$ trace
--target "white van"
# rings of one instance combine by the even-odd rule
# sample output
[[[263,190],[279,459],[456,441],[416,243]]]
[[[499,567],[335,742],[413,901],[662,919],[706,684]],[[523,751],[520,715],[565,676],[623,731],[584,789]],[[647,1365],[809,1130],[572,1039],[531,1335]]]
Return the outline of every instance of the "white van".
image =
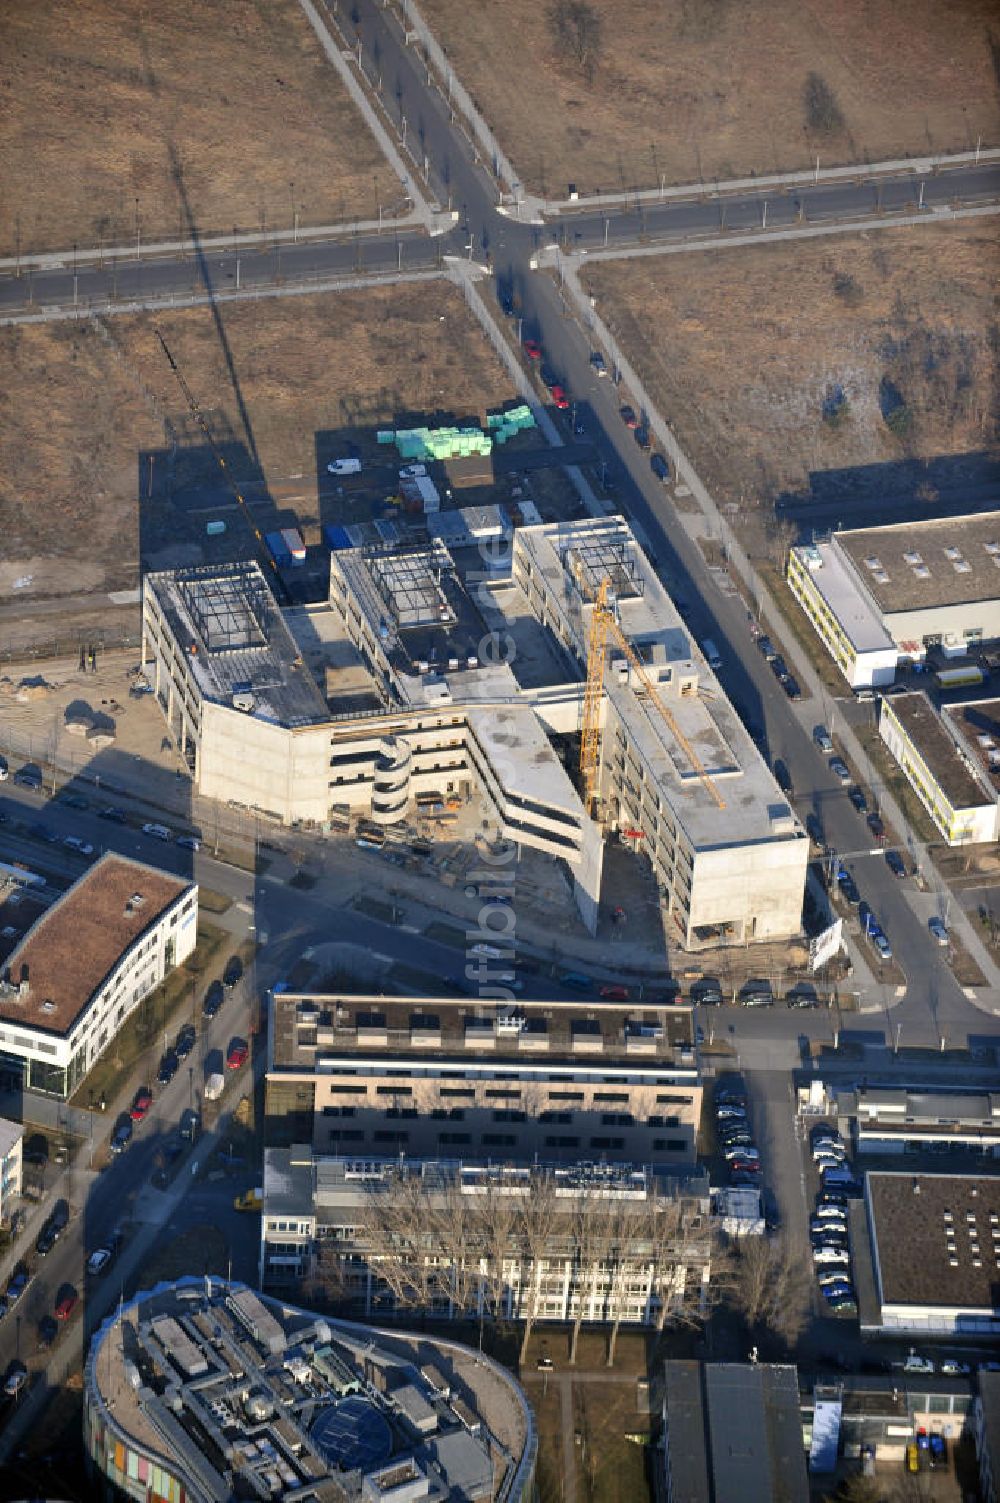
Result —
[[[339,458],[327,464],[327,472],[335,476],[343,476],[361,473],[361,461],[356,458]]]
[[[722,667],[722,658],[716,645],[712,639],[705,639],[700,644],[701,650],[709,665],[714,671]]]

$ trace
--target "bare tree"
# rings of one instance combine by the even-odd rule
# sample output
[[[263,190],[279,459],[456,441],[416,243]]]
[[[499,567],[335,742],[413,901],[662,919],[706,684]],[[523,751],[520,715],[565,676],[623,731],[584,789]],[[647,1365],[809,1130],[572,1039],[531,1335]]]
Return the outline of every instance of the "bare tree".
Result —
[[[516,1231],[519,1245],[521,1276],[521,1314],[524,1324],[520,1356],[522,1364],[525,1359],[534,1324],[542,1307],[545,1266],[552,1249],[559,1211],[554,1179],[550,1173],[541,1173],[532,1176],[530,1192],[520,1200]]]
[[[609,1203],[605,1221],[603,1260],[608,1276],[605,1317],[612,1323],[608,1341],[607,1366],[613,1366],[620,1326],[628,1310],[631,1282],[646,1275],[649,1267],[648,1243],[643,1247],[641,1234],[647,1221],[648,1203],[622,1197]]]
[[[593,7],[584,0],[556,0],[549,13],[550,24],[557,46],[570,54],[578,64],[584,77],[588,83],[592,82],[599,54],[601,41],[601,19]]]
[[[508,1315],[512,1271],[517,1252],[516,1240],[519,1216],[518,1195],[501,1179],[487,1183],[481,1195],[476,1198],[475,1207],[478,1229],[478,1244],[481,1250],[479,1301],[480,1314],[499,1325]]]
[[[426,1307],[430,1299],[432,1269],[426,1195],[421,1178],[400,1171],[395,1172],[385,1184],[371,1188],[362,1217],[362,1228],[372,1273],[385,1282],[399,1309]]]
[[[571,1253],[573,1264],[573,1278],[577,1302],[571,1336],[569,1363],[575,1366],[581,1328],[596,1295],[601,1269],[601,1258],[605,1236],[605,1203],[591,1191],[582,1191],[576,1198],[572,1219],[571,1234]]]
[[[806,1312],[809,1286],[809,1270],[793,1253],[787,1241],[780,1237],[748,1236],[738,1239],[733,1245],[734,1262],[732,1294],[734,1303],[750,1327],[764,1327],[792,1340],[802,1328]]]
[[[647,1234],[650,1247],[651,1291],[658,1299],[656,1329],[661,1332],[666,1324],[700,1326],[724,1296],[731,1283],[730,1265],[725,1250],[712,1235],[708,1215],[698,1202],[676,1195],[652,1193],[647,1203]]]

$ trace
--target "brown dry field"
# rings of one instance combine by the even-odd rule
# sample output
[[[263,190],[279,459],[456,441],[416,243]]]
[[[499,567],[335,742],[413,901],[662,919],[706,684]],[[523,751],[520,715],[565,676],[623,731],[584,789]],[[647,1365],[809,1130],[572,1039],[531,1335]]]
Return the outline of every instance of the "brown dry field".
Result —
[[[155,336],[159,326],[226,454],[230,472],[244,487],[263,528],[318,520],[334,482],[317,470],[346,437],[373,446],[375,428],[440,412],[468,415],[514,394],[499,364],[459,292],[441,280],[367,291],[232,303],[219,310],[236,378],[234,382],[209,308],[112,319],[104,324],[105,339],[92,324],[61,323],[0,329],[0,357],[7,377],[0,398],[0,602],[136,586],[140,548],[150,564],[167,562],[161,550],[187,544],[189,561],[221,559],[249,541],[235,509],[220,511],[230,530],[220,539],[205,539],[205,524],[213,510],[182,511],[170,497],[192,487],[228,499],[214,460],[191,422],[180,390]],[[12,595],[14,580],[31,574],[31,587]],[[247,429],[252,433],[260,464],[250,458]]]
[[[996,442],[1000,396],[996,359],[1000,270],[991,220],[795,243],[590,264],[583,278],[661,412],[719,502],[771,504],[780,491],[806,489],[810,471],[980,450]],[[895,384],[913,418],[909,432],[898,438],[881,416],[880,389],[883,378]],[[823,400],[839,384],[848,400],[846,415],[836,429],[823,419]]]
[[[91,245],[135,242],[137,198],[142,241],[176,237],[191,221],[205,233],[292,225],[293,199],[302,226],[374,215],[377,191],[387,205],[402,193],[295,0],[248,4],[241,0],[172,0],[158,7],[141,0],[74,0],[70,8],[53,0],[2,0],[0,7],[0,174],[5,185],[0,208],[0,255]]]
[[[466,0],[420,0],[418,5],[530,191],[563,198],[571,180],[583,194],[668,183],[796,169],[813,165],[817,152],[826,165],[972,147],[981,133],[984,144],[1000,145],[1000,17],[992,0],[836,0],[589,0],[602,28],[591,82],[570,50],[557,44],[551,20],[555,5],[528,0],[470,6]],[[809,73],[817,73],[832,92],[841,123],[820,132],[808,128],[803,93]]]

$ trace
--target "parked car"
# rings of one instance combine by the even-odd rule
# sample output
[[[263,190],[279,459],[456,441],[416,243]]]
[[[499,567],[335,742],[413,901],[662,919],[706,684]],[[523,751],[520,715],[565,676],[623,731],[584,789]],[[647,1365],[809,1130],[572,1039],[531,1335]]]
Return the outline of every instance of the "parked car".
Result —
[[[835,756],[829,759],[828,765],[830,770],[837,779],[843,784],[848,784],[851,780],[851,775],[850,770],[842,758]]]
[[[166,826],[156,823],[149,822],[142,825],[142,832],[148,836],[166,842],[172,839],[171,831]]]
[[[890,870],[898,879],[904,879],[907,875],[906,866],[904,860],[896,850],[888,849],[884,853],[886,863]]]
[[[525,354],[529,360],[536,361],[541,361],[542,357],[542,349],[540,344],[536,340],[526,337],[523,341],[523,347]]]
[[[620,416],[625,426],[631,430],[637,429],[639,424],[638,418],[634,410],[631,406],[626,404],[620,408]]]
[[[71,1286],[65,1286],[60,1293],[53,1312],[59,1321],[67,1321],[73,1313],[78,1301],[77,1291]]]
[[[875,812],[871,812],[867,815],[866,822],[868,827],[878,843],[884,843],[886,836],[884,823],[880,816]]]
[[[813,730],[813,740],[819,750],[824,754],[829,754],[833,753],[833,742],[829,732],[824,725],[817,725]]]
[[[760,651],[767,661],[771,661],[777,654],[777,650],[768,635],[764,634],[757,638],[757,646]]]
[[[228,990],[234,989],[243,975],[243,964],[239,956],[235,955],[228,960],[222,979],[224,987]]]
[[[564,388],[560,383],[556,382],[550,387],[550,394],[554,404],[558,410],[567,410],[570,405],[569,399]]]
[[[109,1144],[109,1150],[114,1155],[120,1154],[127,1148],[133,1137],[133,1125],[130,1117],[125,1117],[116,1127]]]
[[[44,1257],[52,1250],[60,1235],[60,1230],[49,1220],[44,1225],[36,1240],[35,1247],[39,1256]]]
[[[24,1292],[30,1281],[30,1275],[25,1267],[21,1266],[14,1271],[8,1283],[5,1293],[5,1297],[8,1307],[16,1302]]]
[[[100,811],[98,817],[104,820],[118,824],[123,825],[127,823],[127,814],[123,809],[113,806],[109,806]]]
[[[947,1359],[941,1362],[939,1370],[941,1374],[957,1376],[958,1375],[969,1375],[972,1369],[969,1365],[953,1359]]]
[[[796,679],[789,672],[780,677],[779,681],[788,698],[793,701],[801,698],[801,689]]]
[[[931,935],[939,946],[943,947],[947,947],[949,943],[949,932],[943,921],[938,916],[932,916],[928,921],[928,928]]]
[[[806,816],[805,825],[806,831],[811,841],[816,845],[822,848],[825,844],[825,832],[818,815],[811,813]]]
[[[187,1023],[180,1030],[175,1041],[173,1052],[179,1060],[183,1060],[191,1053],[195,1046],[197,1038],[196,1031],[193,1025]]]
[[[590,355],[590,363],[598,377],[607,377],[607,367],[602,353],[595,351]]]
[[[651,447],[651,440],[648,428],[643,423],[634,430],[635,440],[640,449],[644,452],[648,452]]]
[[[4,1381],[4,1393],[9,1396],[17,1396],[28,1382],[28,1371],[24,1363],[18,1360],[14,1360],[8,1366]]]
[[[622,985],[605,985],[599,988],[599,997],[606,1000],[625,1001],[629,1000],[630,993],[628,988]]]
[[[893,958],[893,952],[890,944],[886,937],[883,933],[879,932],[872,936],[872,943],[878,954],[880,959],[883,963],[890,962]]]
[[[848,796],[850,801],[853,806],[859,813],[864,814],[867,812],[867,800],[862,790],[855,785],[849,789]]]
[[[140,1087],[136,1093],[130,1111],[130,1117],[133,1122],[141,1122],[148,1113],[153,1098],[151,1090],[147,1087]]]
[[[162,1085],[168,1085],[176,1074],[179,1067],[179,1059],[173,1050],[167,1050],[161,1058],[157,1076],[158,1083]]]
[[[763,981],[750,981],[745,984],[738,994],[738,1002],[745,1007],[773,1006],[774,1001],[773,992],[769,982]]]
[[[235,1070],[240,1068],[246,1063],[249,1053],[247,1044],[242,1040],[236,1039],[231,1042],[228,1049],[226,1059],[227,1068]]]
[[[76,852],[81,855],[88,856],[94,854],[94,846],[90,843],[77,836],[69,835],[63,838],[63,843],[67,848]]]
[[[195,852],[200,851],[200,840],[196,837],[188,835],[177,836],[175,843],[178,847]]]
[[[845,898],[852,907],[859,907],[861,902],[860,893],[852,874],[841,867],[838,871],[836,880]]]
[[[650,466],[654,475],[664,483],[668,482],[670,475],[669,465],[665,457],[658,452],[654,452],[651,456],[650,461]]]
[[[103,1246],[96,1249],[87,1260],[86,1269],[88,1275],[92,1277],[98,1277],[109,1267],[113,1259],[114,1254],[110,1247]]]
[[[42,785],[41,774],[23,767],[14,774],[14,783],[34,791],[39,791]]]
[[[216,978],[210,985],[205,995],[202,1008],[203,1016],[210,1018],[214,1017],[222,1006],[224,999],[224,990],[222,982]]]
[[[919,1354],[912,1348],[905,1360],[900,1364],[893,1364],[905,1372],[929,1375],[935,1373],[935,1365],[932,1360]]]

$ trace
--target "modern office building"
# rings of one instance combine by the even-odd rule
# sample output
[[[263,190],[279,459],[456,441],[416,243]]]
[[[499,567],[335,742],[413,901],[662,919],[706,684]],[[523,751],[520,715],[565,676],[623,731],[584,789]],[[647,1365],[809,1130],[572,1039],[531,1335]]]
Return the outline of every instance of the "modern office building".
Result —
[[[972,706],[956,707],[955,713],[939,713],[923,692],[910,692],[881,699],[878,732],[945,841],[952,846],[995,841],[1000,833],[1000,777],[986,757],[993,747],[977,747],[978,757],[968,742],[967,733],[975,723],[967,718]],[[980,734],[993,741],[985,730]]]
[[[825,541],[791,548],[787,571],[789,586],[849,684],[855,688],[891,684],[898,661],[922,662],[929,648],[938,648],[945,656],[958,656],[1000,637],[1000,512],[990,512],[838,532]]]
[[[496,538],[452,554],[438,538],[407,548],[347,548],[331,553],[329,602],[282,613],[256,563],[149,574],[144,581],[143,660],[169,724],[189,758],[199,791],[281,820],[322,825],[344,807],[382,826],[403,820],[419,795],[478,797],[503,838],[565,860],[585,924],[596,929],[605,836],[615,832],[647,856],[656,875],[669,936],[685,948],[790,938],[799,932],[808,848],[804,832],[625,523],[617,518],[519,528],[512,543]],[[635,646],[642,679],[612,643],[600,704],[602,747],[594,819],[566,769],[579,761],[571,746],[581,730],[594,599],[605,578],[613,590],[616,623]]]
[[[14,1203],[22,1193],[22,1151],[24,1130],[22,1124],[0,1118],[0,1227],[8,1227],[15,1207]]]
[[[533,1497],[536,1441],[530,1407],[509,1371],[458,1344],[335,1322],[260,1296],[245,1286],[207,1277],[162,1284],[118,1307],[92,1338],[84,1374],[84,1437],[95,1497],[144,1503],[229,1503],[233,1498],[282,1499],[304,1503],[516,1503]]]
[[[61,898],[45,910],[8,957],[0,983],[0,1070],[18,1076],[27,1088],[65,1098],[72,1095],[122,1023],[169,972],[192,952],[197,942],[198,892],[194,884],[132,859],[110,853],[98,860]]]
[[[516,1004],[465,997],[394,999],[377,996],[319,996],[277,992],[271,999],[265,1105],[267,1141],[274,1144],[310,1143],[318,1155],[339,1153],[355,1158],[402,1153],[420,1158],[503,1158],[520,1162],[593,1160],[650,1163],[665,1173],[693,1170],[702,1096],[690,1006],[516,1000]]]
[[[664,1495],[668,1503],[808,1503],[810,1495],[797,1374],[795,1366],[667,1360],[664,1365],[663,1436]]]
[[[301,1279],[318,1279],[344,1307],[370,1317],[373,1311],[412,1307],[444,1316],[477,1316],[502,1320],[566,1320],[662,1326],[679,1307],[701,1312],[711,1271],[710,1202],[705,1177],[669,1178],[640,1165],[515,1163],[498,1154],[488,1159],[425,1160],[317,1155],[306,1144],[265,1150],[260,1265],[261,1288],[294,1288]]]
[[[865,1208],[874,1281],[875,1309],[868,1316],[862,1299],[862,1330],[872,1329],[885,1334],[1000,1336],[1000,1180],[983,1175],[870,1172],[865,1177]]]

